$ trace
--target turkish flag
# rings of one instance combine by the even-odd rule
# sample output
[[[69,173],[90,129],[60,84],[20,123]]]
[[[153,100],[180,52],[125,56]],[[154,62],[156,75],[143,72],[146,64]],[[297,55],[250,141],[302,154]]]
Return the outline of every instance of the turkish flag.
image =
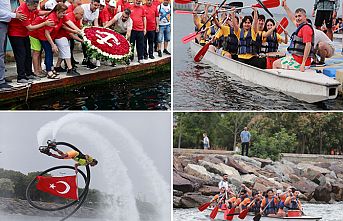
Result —
[[[78,200],[78,190],[77,181],[77,177],[75,174],[75,176],[53,177],[37,176],[36,178],[38,181],[36,188],[41,191],[46,192],[59,197],[71,199],[76,200]]]

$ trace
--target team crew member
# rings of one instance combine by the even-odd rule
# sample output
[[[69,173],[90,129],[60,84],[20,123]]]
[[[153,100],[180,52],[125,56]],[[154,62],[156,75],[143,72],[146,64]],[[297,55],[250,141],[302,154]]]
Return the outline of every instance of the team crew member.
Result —
[[[104,13],[104,17],[103,26],[104,26],[111,20],[112,20],[117,13],[116,2],[115,0],[110,0],[103,10],[102,12]]]
[[[252,191],[252,197],[253,201],[251,205],[250,206],[249,208],[248,206],[249,212],[254,212],[252,213],[256,214],[260,213],[261,204],[262,202],[262,198],[261,194],[257,193],[259,192],[254,191],[253,193]]]
[[[12,19],[9,25],[8,35],[12,46],[17,68],[17,72],[18,74],[17,79],[17,83],[28,83],[30,79],[34,80],[38,80],[40,78],[35,76],[32,70],[32,65],[31,48],[29,35],[29,31],[37,30],[45,26],[53,26],[54,22],[50,19],[36,25],[32,25],[33,22],[38,15],[43,15],[48,13],[43,11],[39,12],[37,9],[38,5],[38,0],[28,0],[21,4],[17,9],[17,11],[21,12],[28,18],[22,21],[18,19]]]
[[[71,58],[71,52],[70,48],[69,39],[72,38],[81,42],[83,42],[84,41],[74,34],[80,34],[81,32],[80,27],[81,29],[81,20],[83,17],[84,12],[83,8],[79,6],[79,7],[75,8],[74,12],[70,13],[67,14],[63,19],[63,26],[59,32],[57,33],[55,42],[58,47],[59,51],[59,56],[56,65],[55,70],[58,72],[63,72],[65,71],[61,66],[62,59],[66,61],[67,69],[67,76],[76,76],[80,75],[72,65]]]
[[[295,14],[293,14],[286,4],[286,0],[282,0],[282,5],[291,21],[295,24],[297,28],[295,32],[292,34],[290,46],[288,48],[288,53],[292,54],[277,60],[273,64],[273,68],[282,69],[301,70],[299,71],[304,72],[306,68],[311,65],[311,60],[314,56],[314,31],[311,25],[308,24],[306,18],[306,11],[302,8],[298,8],[295,12]]]
[[[231,26],[228,21],[223,24],[219,23],[216,17],[214,17],[214,22],[219,29],[219,30],[215,36],[214,36],[213,40],[216,41],[216,45],[218,49],[214,51],[218,51],[222,56],[230,58],[237,59],[238,44],[238,40],[236,35],[235,35],[233,26],[231,21]],[[211,49],[209,50],[214,50],[215,46],[211,45]],[[238,19],[236,16],[234,19]]]
[[[80,0],[71,0],[70,3],[69,7],[66,3],[68,2],[64,3],[66,4],[68,8],[66,13],[68,13],[73,12],[75,8],[82,5],[82,1]]]
[[[95,26],[95,27],[99,26],[99,20],[98,22],[99,14],[100,0],[91,0],[91,3],[87,4],[83,4],[80,6],[84,9],[83,24],[85,26]],[[84,61],[83,59],[82,65],[86,65],[87,67],[87,69],[94,70],[98,68],[98,66],[93,64],[90,59],[89,55],[87,55],[87,48],[85,44],[82,44],[82,48],[84,56]]]
[[[276,215],[278,210],[278,202],[274,195],[274,193],[272,189],[268,189],[266,193],[267,193],[267,196],[263,199],[261,204],[260,213],[262,213],[264,209],[264,213],[266,215]]]
[[[199,9],[200,4],[196,4],[193,10],[193,20],[195,27],[195,31],[198,31],[208,19],[208,12],[209,4],[206,4],[205,7],[204,11],[205,13],[199,16],[197,13],[198,7]],[[211,24],[209,21],[206,25],[204,30],[200,30],[202,31],[200,35],[197,35],[196,40],[195,38],[196,43],[198,43],[203,46],[204,45],[205,45],[207,38],[207,36],[211,34],[211,30],[210,29]],[[162,52],[161,55],[162,57]]]
[[[107,22],[106,19],[105,11],[104,10],[106,6],[106,4],[105,0],[100,0],[99,14],[98,21],[100,27],[103,27],[105,22]]]
[[[220,192],[214,196],[210,202],[212,203],[215,202],[217,203],[219,208],[222,209],[224,209],[226,199],[226,195],[227,196],[225,187],[221,187],[223,188],[220,188]]]
[[[286,208],[287,207],[290,210],[301,210],[301,211],[303,210],[302,205],[299,199],[298,198],[298,197],[300,193],[299,191],[293,191],[295,192],[286,198],[288,199],[286,199],[284,204]]]
[[[266,69],[266,58],[259,58],[257,55],[256,37],[257,29],[257,10],[254,6],[254,19],[250,16],[245,16],[242,20],[240,27],[235,18],[233,23],[234,29],[236,35],[239,40],[238,49],[238,60],[246,64],[254,66],[259,68]],[[233,16],[231,17],[235,17],[235,11],[232,12]]]
[[[131,9],[132,5],[128,0],[118,0],[117,3],[117,10],[118,12],[122,12],[126,9]]]
[[[264,26],[262,37],[263,37],[262,42],[261,50],[260,52],[262,53],[277,52],[279,44],[282,43],[287,44],[288,42],[288,33],[285,29],[285,38],[282,38],[281,35],[276,32],[276,27],[275,23],[273,19],[267,19],[267,21],[265,23],[265,28]]]
[[[154,48],[154,43],[156,35],[156,32],[159,32],[159,15],[156,6],[152,4],[152,0],[147,0],[145,5],[144,8],[146,12],[147,28],[147,32],[145,36],[144,43],[144,59],[148,59],[148,57],[152,59],[156,58],[153,56]]]
[[[263,14],[259,14],[257,11],[258,16],[257,29],[256,38],[256,42],[257,50],[258,54],[261,53],[261,48],[263,40],[263,34],[265,23],[265,16]],[[254,16],[254,12],[253,11],[252,16]]]
[[[133,22],[133,26],[130,39],[130,43],[134,45],[133,46],[132,50],[133,50],[136,45],[136,49],[139,63],[143,63],[144,51],[144,36],[146,35],[147,29],[146,30],[147,24],[146,17],[144,8],[141,5],[141,0],[134,0],[134,4],[131,8],[131,14],[130,16]],[[134,57],[132,55],[131,59],[132,61]]]
[[[158,49],[157,47],[159,57],[162,57],[162,53],[161,51],[162,45],[162,41],[164,44],[163,54],[171,55],[171,53],[167,50],[169,42],[170,42],[171,28],[170,22],[171,20],[171,5],[169,4],[169,0],[163,0],[163,3],[159,5],[157,9],[159,13],[159,25],[158,44]]]
[[[335,19],[337,15],[337,11],[338,11],[340,5],[340,1],[338,0],[315,0],[314,6],[312,14],[313,18],[315,15],[315,25],[317,29],[321,30],[321,28],[325,20],[325,25],[327,29],[327,35],[332,41],[333,37],[332,26],[333,19]]]

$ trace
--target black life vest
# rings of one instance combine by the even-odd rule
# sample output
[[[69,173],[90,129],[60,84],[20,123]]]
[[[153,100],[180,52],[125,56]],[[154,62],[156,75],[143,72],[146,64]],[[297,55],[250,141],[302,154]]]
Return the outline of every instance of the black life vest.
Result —
[[[277,209],[278,209],[277,205],[275,204],[274,197],[270,200],[272,200],[270,203],[270,205],[268,199],[266,196],[265,200],[266,198],[266,205],[268,205],[266,209],[265,210],[265,214],[275,214],[277,213]]]
[[[260,199],[259,201],[255,201],[253,206],[251,207],[249,211],[251,212],[258,213],[260,212],[261,202],[262,202]]]
[[[244,32],[246,32],[242,29],[240,33],[240,37],[238,47],[238,54],[257,54],[256,42],[252,39],[252,35],[251,30],[250,28],[245,38],[244,36]]]
[[[278,50],[279,45],[278,42],[277,35],[276,31],[272,31],[274,32],[269,36],[268,36],[266,40],[266,44],[262,43],[260,52],[262,53],[277,52]]]
[[[299,25],[299,26],[296,30],[291,36],[291,41],[290,45],[287,49],[287,51],[291,54],[299,55],[300,56],[304,56],[304,52],[306,44],[303,42],[303,38],[298,37],[297,35],[300,30],[306,25],[310,27],[312,29],[313,33],[312,41],[311,43],[311,47],[309,55],[309,57],[313,58],[314,56],[314,52],[313,54],[314,48],[314,31],[312,26],[306,23],[303,23]]]
[[[258,32],[257,34],[256,32],[256,39],[255,43],[256,47],[256,50],[258,54],[262,52],[261,50],[262,48],[262,32]]]
[[[231,26],[230,29],[230,34],[227,36],[223,38],[223,42],[222,43],[223,49],[231,54],[237,54],[238,50],[238,41],[237,37],[234,33],[234,30]]]
[[[291,204],[286,207],[290,210],[298,210],[299,208],[298,199],[292,199],[290,203]]]

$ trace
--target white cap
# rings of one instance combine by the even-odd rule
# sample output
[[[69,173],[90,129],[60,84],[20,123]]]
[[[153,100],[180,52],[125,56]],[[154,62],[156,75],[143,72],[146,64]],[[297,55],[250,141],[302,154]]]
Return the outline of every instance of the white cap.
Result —
[[[106,6],[106,4],[105,0],[100,0],[100,5]]]
[[[277,190],[277,194],[281,194],[282,192],[282,190]]]
[[[109,5],[109,6],[114,7],[116,7],[116,1],[114,0],[110,0]]]

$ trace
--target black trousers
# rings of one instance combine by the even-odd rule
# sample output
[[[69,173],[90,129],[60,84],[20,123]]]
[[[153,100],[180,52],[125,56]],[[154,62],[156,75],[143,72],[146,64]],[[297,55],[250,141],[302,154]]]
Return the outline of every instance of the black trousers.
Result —
[[[26,76],[33,75],[32,66],[32,61],[31,50],[30,41],[29,37],[23,37],[9,36],[9,39],[13,50],[15,61],[16,61],[17,71],[18,76],[17,77],[18,80],[22,79],[26,79]]]
[[[242,156],[244,156],[244,148],[245,150],[246,156],[248,156],[249,142],[242,142],[241,144],[242,152]]]
[[[152,56],[154,51],[155,32],[156,33],[157,32],[153,31],[147,31],[147,33],[144,37],[144,56]]]
[[[266,58],[264,57],[260,58],[256,56],[253,57],[249,59],[238,59],[240,62],[256,67],[263,69],[266,69]]]
[[[90,60],[88,55],[87,54],[87,48],[85,44],[84,43],[80,44],[82,45],[82,50],[84,57],[84,58],[88,63],[89,61]]]
[[[73,52],[75,45],[75,40],[73,39],[68,40],[70,41],[71,56],[71,59],[72,63],[75,61],[74,57]]]
[[[144,32],[142,31],[138,31],[132,30],[130,38],[130,43],[133,44],[133,51],[136,44],[137,56],[138,54],[138,60],[142,60],[144,56]]]

